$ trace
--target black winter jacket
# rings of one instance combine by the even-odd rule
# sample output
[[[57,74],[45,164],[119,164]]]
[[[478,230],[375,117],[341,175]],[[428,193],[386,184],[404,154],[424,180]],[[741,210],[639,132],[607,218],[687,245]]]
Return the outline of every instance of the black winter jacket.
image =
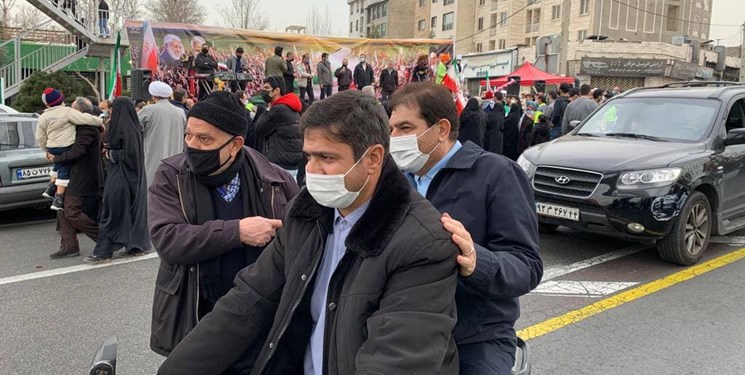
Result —
[[[380,85],[383,91],[395,91],[399,84],[398,73],[394,68],[389,74],[389,71],[386,67],[380,74]]]
[[[470,142],[456,152],[446,165],[433,179],[427,193],[427,197],[441,213],[448,213],[468,230],[476,246],[477,260],[475,272],[469,277],[459,277],[456,298],[458,309],[458,322],[455,333],[458,345],[501,339],[510,341],[516,345],[515,323],[519,316],[518,297],[526,294],[537,286],[542,278],[543,266],[539,253],[538,224],[532,191],[528,178],[518,165],[502,156],[487,152]]]
[[[271,162],[290,170],[298,169],[298,165],[303,161],[302,147],[303,143],[299,122],[302,104],[296,94],[290,93],[280,98],[267,110],[256,119],[253,127],[258,145],[263,155]]]
[[[373,67],[367,62],[363,68],[363,64],[360,63],[355,67],[354,72],[354,82],[357,88],[361,90],[363,87],[374,84],[374,74]]]
[[[457,250],[440,223],[440,215],[426,200],[408,186],[407,181],[390,158],[386,162],[377,188],[366,211],[351,230],[346,241],[347,250],[330,281],[327,299],[328,313],[325,326],[324,373],[328,375],[433,374],[458,375],[458,358],[452,332],[455,322],[456,256]],[[309,301],[328,235],[333,226],[334,210],[319,205],[304,189],[292,204],[283,226],[255,264],[244,269],[235,280],[235,286],[168,357],[159,370],[159,374],[218,374],[248,352],[246,374],[303,374],[303,358],[309,342],[313,325]]]

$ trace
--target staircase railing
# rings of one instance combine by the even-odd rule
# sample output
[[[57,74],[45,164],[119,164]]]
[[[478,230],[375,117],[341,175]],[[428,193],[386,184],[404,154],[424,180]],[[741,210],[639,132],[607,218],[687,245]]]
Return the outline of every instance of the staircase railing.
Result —
[[[16,43],[14,61],[0,68],[0,77],[4,78],[6,90],[6,96],[10,96],[14,94],[23,82],[34,73],[40,71],[45,71],[56,70],[68,65],[78,58],[85,56],[87,48],[80,49],[73,45],[60,45],[49,43],[27,54],[22,56],[19,47],[21,43]]]

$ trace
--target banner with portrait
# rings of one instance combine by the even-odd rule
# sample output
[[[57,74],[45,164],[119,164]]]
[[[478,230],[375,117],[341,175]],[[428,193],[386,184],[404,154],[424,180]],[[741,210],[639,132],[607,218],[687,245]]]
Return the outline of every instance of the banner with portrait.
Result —
[[[174,86],[189,87],[189,69],[194,57],[200,52],[203,42],[210,46],[210,53],[218,63],[225,63],[239,46],[244,49],[243,59],[247,59],[248,72],[254,79],[245,87],[249,95],[254,95],[261,89],[264,76],[264,64],[267,58],[273,55],[275,46],[282,46],[285,52],[295,52],[295,62],[299,64],[301,55],[309,54],[314,86],[318,91],[316,68],[323,52],[328,53],[332,72],[342,65],[342,59],[348,59],[350,69],[354,69],[361,54],[366,55],[366,61],[374,67],[376,81],[380,72],[391,62],[399,74],[401,85],[409,80],[410,73],[419,56],[428,55],[432,70],[436,66],[438,54],[445,52],[452,54],[452,40],[424,39],[369,39],[338,37],[320,37],[303,34],[281,33],[182,24],[135,21],[127,21],[126,26],[132,58],[132,69],[145,68],[152,70],[154,79],[162,80]]]

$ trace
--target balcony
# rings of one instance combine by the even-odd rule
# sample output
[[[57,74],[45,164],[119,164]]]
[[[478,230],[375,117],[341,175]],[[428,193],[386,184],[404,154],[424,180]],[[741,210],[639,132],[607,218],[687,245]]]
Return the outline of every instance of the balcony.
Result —
[[[534,24],[527,24],[526,27],[525,32],[528,33],[535,33],[539,32],[540,26],[539,22]]]

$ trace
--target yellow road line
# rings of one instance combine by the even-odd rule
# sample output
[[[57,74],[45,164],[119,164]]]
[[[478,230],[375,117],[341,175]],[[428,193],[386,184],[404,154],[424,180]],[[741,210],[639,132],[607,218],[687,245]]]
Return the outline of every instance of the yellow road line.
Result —
[[[581,321],[590,317],[669,287],[745,258],[745,248],[743,248],[703,263],[618,294],[581,308],[531,326],[517,332],[518,336],[525,340],[533,339],[552,332],[561,328]]]

